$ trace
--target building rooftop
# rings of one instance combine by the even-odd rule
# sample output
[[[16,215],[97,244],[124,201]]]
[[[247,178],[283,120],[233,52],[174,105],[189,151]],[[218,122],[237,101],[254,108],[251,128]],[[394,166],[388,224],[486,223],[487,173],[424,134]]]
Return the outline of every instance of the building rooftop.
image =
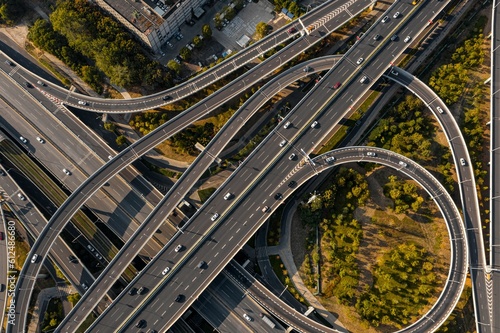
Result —
[[[139,30],[143,33],[148,34],[148,30],[151,30],[163,23],[163,17],[165,13],[169,8],[160,0],[156,1],[148,0],[104,0],[105,2],[119,13]]]

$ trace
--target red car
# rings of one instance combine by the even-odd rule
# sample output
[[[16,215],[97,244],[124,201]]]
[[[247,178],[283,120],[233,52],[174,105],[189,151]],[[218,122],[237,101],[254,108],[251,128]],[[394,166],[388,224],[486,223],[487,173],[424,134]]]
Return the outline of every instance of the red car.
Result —
[[[297,30],[296,29],[292,27],[293,28],[288,29],[288,33],[295,33]]]
[[[340,81],[339,83],[338,81],[333,87],[333,89],[338,89],[341,85]]]

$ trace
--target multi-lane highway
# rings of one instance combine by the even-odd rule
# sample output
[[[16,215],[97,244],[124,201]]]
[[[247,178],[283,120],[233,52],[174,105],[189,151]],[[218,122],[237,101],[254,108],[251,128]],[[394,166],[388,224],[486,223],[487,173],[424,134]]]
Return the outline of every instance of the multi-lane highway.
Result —
[[[100,169],[102,170],[114,170],[105,176],[102,172],[96,173],[102,176],[105,182],[115,174],[129,164],[138,157],[153,147],[167,136],[172,135],[189,124],[195,119],[201,116],[214,107],[221,104],[223,100],[233,95],[233,89],[230,85],[218,91],[225,90],[224,96],[217,94],[211,95],[209,100],[199,104],[190,110],[177,117],[165,126],[152,133],[149,137],[158,141],[154,142],[150,141],[144,145],[139,142],[120,154],[107,164]],[[286,49],[287,53],[281,53],[266,62],[266,63],[241,77],[235,85],[240,89],[247,87],[257,80],[264,76],[259,72],[266,73],[277,67],[284,61],[288,61],[288,59],[321,38],[324,34],[320,35],[316,29],[315,33],[302,38]],[[88,196],[93,194],[103,184],[99,179],[96,183],[95,178],[91,177],[71,196],[78,197],[78,206],[87,200]],[[352,16],[353,12],[348,13],[343,12],[333,17],[331,21],[325,23],[324,29],[333,28],[342,24]],[[67,219],[74,212],[70,212],[63,206],[59,212],[66,211],[64,216],[59,216],[57,212],[54,217],[61,218],[61,228]],[[25,289],[23,286],[20,290],[27,292],[31,289],[28,281]],[[51,233],[59,229],[52,226],[46,233]],[[147,237],[140,237],[141,246],[149,236]],[[365,7],[355,7],[356,3],[351,10],[361,10]],[[40,239],[50,240],[44,234]],[[213,100],[217,101],[208,107],[208,103]],[[151,232],[154,230],[148,226],[146,231]],[[34,252],[39,252],[36,243]],[[180,200],[183,197],[179,196],[176,200]],[[165,128],[170,128],[170,131],[166,131]],[[47,249],[50,246],[47,241]],[[21,278],[20,284],[24,283]]]
[[[321,86],[317,89],[321,89],[321,91],[323,94],[327,92],[329,94],[330,94],[332,85],[335,84],[335,81],[331,81],[323,84],[323,80],[318,86]],[[267,151],[266,151],[269,155],[273,156],[277,154],[281,156],[278,156],[282,159],[286,160],[288,159],[287,157],[281,158],[284,157],[280,154],[279,153],[279,148],[277,149],[271,149]],[[346,105],[336,109],[344,110],[348,109],[350,105],[351,100],[350,97],[352,96],[348,96],[347,100],[344,98],[343,102],[347,104]],[[327,118],[329,120],[325,121],[319,121],[320,124],[323,124],[323,125],[320,126],[327,126],[325,124],[333,124],[337,122],[333,121],[332,120]],[[283,133],[280,137],[279,135],[278,138],[273,138],[273,142],[275,143],[277,145],[273,147],[278,147],[278,143],[283,139]],[[292,123],[300,128],[305,127],[306,124],[302,123],[296,124],[298,123],[294,120],[293,119]],[[363,89],[367,90],[361,85],[356,85],[350,84],[353,85],[355,87],[354,90],[356,89],[361,90],[361,94],[363,91],[362,92]],[[253,166],[252,164],[252,168],[250,168],[250,167],[246,170],[255,168],[255,169],[260,170],[258,166],[262,167],[262,165],[258,165],[258,162],[256,166]],[[319,128],[315,134],[315,137],[318,137],[318,135],[321,131],[320,132],[321,128]],[[348,61],[350,62],[346,65],[352,67],[352,63],[354,62],[355,64],[356,60],[355,60],[352,62]],[[236,215],[242,216],[246,216],[249,214],[238,214]],[[258,158],[256,159],[259,159],[259,157],[258,153],[259,149],[257,149],[257,153],[256,153]],[[177,257],[179,256],[174,254],[173,253],[173,252],[172,251],[171,255]],[[320,96],[319,100],[324,99],[324,96]],[[427,19],[429,18],[424,18],[423,22],[427,22]],[[351,89],[346,88],[345,91],[349,90],[349,92],[353,90]],[[196,233],[196,231],[193,231],[189,230],[190,233]],[[290,131],[290,129],[288,130],[289,132],[287,133],[294,133],[294,131]],[[250,177],[256,178],[256,176],[254,175],[250,175]],[[258,200],[254,200],[256,199],[250,201],[254,202],[258,202]],[[307,119],[306,122],[309,123],[309,121],[312,119]],[[204,216],[206,216],[210,217],[210,214],[208,214]],[[208,222],[204,222],[204,225],[208,224],[206,223]],[[309,109],[311,108],[310,104],[309,106],[308,104]],[[188,230],[187,228],[185,231],[185,235],[186,234],[186,230]],[[307,148],[303,150],[306,150],[310,148]],[[218,227],[218,229],[221,229],[221,227]],[[179,238],[182,238],[182,236],[179,236]],[[107,326],[109,330],[109,328],[111,326]],[[357,83],[354,79],[353,81]],[[316,104],[317,102],[318,98],[317,100],[316,98]],[[264,156],[261,157],[264,159]],[[300,150],[298,153],[300,154]],[[278,165],[280,164],[278,161]],[[280,169],[279,167],[276,169]],[[252,216],[255,214],[251,214]],[[359,76],[358,79],[360,79]],[[276,142],[274,142],[274,141],[278,141]],[[193,220],[192,224],[194,222]],[[327,129],[329,128],[324,128]]]
[[[341,105],[334,105],[341,110],[347,110],[354,99],[358,99],[360,95],[355,95],[356,93],[361,94],[366,90],[366,86],[363,86],[363,83],[374,81],[382,74],[387,67],[387,60],[392,58],[382,57],[382,52],[377,43],[367,43],[360,42],[361,47],[353,48],[347,58],[345,63],[338,67],[339,72],[335,73],[338,75],[334,81],[333,78],[329,77],[320,83],[315,91],[319,92],[319,96],[314,96],[317,98],[315,106],[318,100],[328,100],[332,92],[332,87],[336,84],[336,80],[346,85],[339,90],[341,95],[344,94],[339,99],[341,103],[337,103]],[[305,131],[309,126],[310,120],[311,122],[315,116],[311,117],[310,113],[304,112],[305,116],[294,115],[288,118],[292,121],[293,127],[287,131],[283,130],[279,134],[277,130],[265,141],[276,145],[284,139],[286,140],[290,133],[294,135],[287,142],[295,141],[295,143],[293,144],[302,145],[301,149],[288,146],[285,142],[286,148],[280,152],[280,149],[270,149],[269,153],[272,157],[269,157],[266,161],[266,156],[258,155],[259,149],[256,154],[251,155],[257,159],[262,158],[262,160],[250,165],[254,165],[262,167],[265,169],[272,165],[283,165],[286,163],[295,163],[291,157],[292,162],[286,162],[286,159],[289,159],[291,155],[287,156],[284,152],[290,153],[294,151],[296,156],[298,156],[296,160],[298,162],[302,158],[301,154],[305,151],[306,152],[310,151],[314,145],[318,143],[322,136],[324,136],[329,127],[333,122],[328,122],[334,120],[327,117],[328,112],[325,111],[325,113],[320,115],[318,113],[318,126],[310,130]],[[265,197],[268,193],[269,188],[263,188],[261,183],[265,181],[265,178],[269,178],[269,176],[263,177],[264,171],[259,175],[263,178],[257,181],[254,188],[260,187],[261,191],[268,191],[263,193],[258,193],[252,189],[249,189],[248,197],[253,196],[257,199],[263,199],[267,203],[270,199]],[[370,41],[375,37],[375,34],[380,34],[387,45],[388,41],[388,38],[395,32],[390,29],[391,25],[386,23],[385,31],[382,27],[378,32],[375,27],[366,38],[366,35],[364,39]],[[412,33],[414,37],[418,32],[418,23],[412,29],[407,25],[402,27],[401,32],[403,35]],[[252,209],[252,205],[243,201],[243,195],[238,194],[234,196],[234,202],[240,202],[242,206],[251,205],[243,208],[248,209]],[[430,14],[420,12],[414,19],[422,25],[426,23],[425,14],[430,17]],[[189,226],[184,231],[184,233],[193,232],[195,231],[194,227],[200,227],[200,223],[195,223],[197,220],[193,220]],[[198,260],[195,257],[197,251],[193,251],[191,258],[182,259],[187,262],[188,266],[193,265],[193,269],[196,265],[193,261]],[[402,18],[404,19],[406,14],[410,11],[412,7],[405,4],[399,4],[401,10],[406,9],[406,13],[402,10]],[[288,171],[294,170],[293,164],[284,168],[283,172],[275,174],[277,177],[285,175],[286,176]],[[241,207],[230,206],[224,205],[224,201],[220,201],[219,203],[222,207],[226,206],[224,209],[228,211],[233,209],[236,211]],[[361,74],[351,75],[352,71],[357,70],[357,65],[364,66],[364,72]],[[220,221],[230,225],[231,218],[221,213]],[[214,263],[207,261],[208,266],[204,267],[207,268],[199,271],[202,274],[209,271]],[[198,214],[205,219],[210,218],[214,212],[207,213],[206,211]],[[214,232],[213,235],[210,235],[210,242],[214,242],[212,240],[219,230],[223,229],[221,224]],[[400,53],[405,48],[397,48],[397,46],[391,51],[395,54]],[[302,102],[306,105],[308,110],[315,109],[311,104],[307,105],[308,101]],[[373,54],[373,60],[369,58],[374,48],[376,52],[379,52],[376,57]],[[254,223],[257,225],[261,222],[263,216],[259,216]],[[259,173],[252,174],[250,171],[249,176],[256,177],[254,179],[258,179]],[[231,243],[234,249],[243,244],[237,243]],[[392,41],[395,43],[389,43],[388,49],[392,46],[396,45],[398,41]],[[189,237],[183,235],[178,235],[179,239]],[[275,186],[285,186],[285,183],[280,183]],[[259,215],[259,208],[263,208],[266,206],[260,206],[256,211]],[[300,135],[303,140],[295,140]],[[433,4],[437,10],[440,5]],[[221,190],[219,197],[220,200],[223,193]],[[310,143],[306,141],[311,139],[315,140]],[[121,164],[124,165],[126,161],[122,160]],[[321,27],[318,27],[317,31],[321,31]],[[280,160],[273,160],[276,156]],[[242,171],[245,168],[240,168],[240,174]],[[394,30],[396,28],[395,25],[391,28]],[[234,215],[237,216],[247,216],[249,215]],[[225,217],[228,221],[222,221]],[[216,273],[212,273],[211,276],[215,276]],[[94,184],[95,187],[99,186],[99,184]],[[192,224],[194,228],[190,230]],[[280,180],[285,178],[276,178]],[[365,75],[366,79],[362,80]],[[272,174],[273,170],[268,173]],[[373,41],[378,42],[374,38]],[[366,45],[368,44],[371,48],[371,49]],[[342,70],[346,70],[346,72],[342,72]],[[213,209],[212,205],[209,209]],[[229,183],[225,186],[230,186]],[[196,237],[196,234],[191,235]],[[366,61],[363,59],[370,59]],[[122,155],[125,157],[126,153]],[[132,159],[134,156],[128,158]],[[400,39],[399,42],[403,43]],[[314,134],[308,134],[312,132]],[[87,195],[90,192],[86,192]],[[205,226],[207,223],[205,220]],[[247,234],[251,234],[252,231]],[[263,151],[262,147],[261,154]],[[294,116],[296,117],[294,121]],[[140,154],[136,151],[138,155]],[[218,245],[217,243],[214,247]],[[231,251],[229,255],[233,252]],[[172,272],[173,274],[177,272]],[[177,312],[175,314],[177,317]],[[179,256],[178,259],[181,259]],[[309,103],[311,103],[310,99]],[[235,214],[237,213],[231,212]]]

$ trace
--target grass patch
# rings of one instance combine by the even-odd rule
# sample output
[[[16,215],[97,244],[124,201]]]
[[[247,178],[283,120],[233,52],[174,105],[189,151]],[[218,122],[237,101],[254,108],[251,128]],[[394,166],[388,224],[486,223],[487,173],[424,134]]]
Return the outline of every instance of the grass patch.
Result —
[[[281,220],[284,208],[285,205],[280,205],[278,209],[272,214],[269,220],[269,227],[267,237],[267,245],[270,246],[279,245],[280,236],[281,232]]]
[[[211,187],[209,188],[198,190],[198,194],[202,203],[206,202],[211,195],[216,191],[216,188]]]
[[[87,330],[96,319],[96,316],[92,313],[91,313],[80,326],[76,331],[75,333],[83,333],[87,331]]]

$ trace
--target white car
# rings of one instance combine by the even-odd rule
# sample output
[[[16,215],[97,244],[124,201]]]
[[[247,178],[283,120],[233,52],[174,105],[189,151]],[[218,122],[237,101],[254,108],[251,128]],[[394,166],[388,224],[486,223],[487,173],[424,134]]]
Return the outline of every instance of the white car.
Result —
[[[395,17],[395,19],[399,17],[400,16],[400,12],[396,12],[393,16],[394,19]]]
[[[466,162],[464,158],[460,158],[460,162],[462,166],[465,166],[466,164]]]
[[[438,112],[442,114],[443,113],[444,113],[443,109],[441,107],[437,106],[436,108]]]
[[[365,59],[361,57],[361,59],[360,57],[357,61],[357,64],[360,65],[364,60]]]
[[[44,143],[45,143],[44,139],[40,138],[42,137],[37,136],[36,139],[37,141],[43,144]]]
[[[289,160],[291,160],[295,159],[296,155],[297,154],[293,153],[289,156]]]
[[[407,43],[411,40],[411,36],[407,36],[404,40],[405,43]]]
[[[382,20],[381,22],[384,23],[386,23],[389,19],[388,15],[387,17],[386,15]]]
[[[162,271],[162,275],[166,275],[169,271],[171,269],[168,267],[167,267]]]
[[[25,143],[26,144],[28,142],[27,139],[22,136],[19,137],[19,138],[21,142]]]
[[[71,175],[71,172],[68,170],[64,168],[63,167],[63,171],[66,175],[70,176],[68,175]]]
[[[211,221],[215,221],[219,216],[219,215],[220,214],[216,213],[211,217]]]
[[[407,167],[407,163],[403,162],[404,161],[399,161],[399,165],[401,165],[403,167]]]
[[[23,201],[25,200],[25,198],[23,194],[22,193],[18,193],[18,198]]]
[[[38,84],[42,86],[45,86],[45,83],[39,80],[38,79],[37,84]]]
[[[225,194],[224,199],[225,200],[229,200],[232,196],[232,194],[228,192],[228,193]]]
[[[331,163],[335,161],[335,157],[332,156],[327,158],[324,160],[328,163]]]
[[[182,250],[183,246],[182,245],[178,245],[175,249],[175,252],[180,252],[178,251]]]
[[[284,147],[286,145],[287,141],[286,140],[282,140],[279,145],[280,147]]]
[[[81,105],[87,105],[87,102],[83,101],[79,100],[81,101],[78,101],[78,104]]]
[[[246,314],[243,314],[244,319],[250,322],[253,320],[252,318],[245,313]]]
[[[31,263],[36,263],[36,261],[38,257],[38,256],[39,255],[35,254],[32,256]]]
[[[366,153],[368,157],[369,156],[375,157],[376,155],[376,153],[374,152],[368,152]]]
[[[284,128],[286,129],[290,127],[291,123],[292,122],[288,121],[284,124],[283,128]]]
[[[87,245],[87,248],[92,252],[94,252],[94,248],[90,245]]]
[[[365,83],[368,79],[368,77],[367,76],[363,76],[360,80],[359,82],[361,83]]]
[[[311,124],[311,128],[315,128],[318,124],[318,123],[319,122],[315,121]]]
[[[84,290],[88,290],[88,286],[84,283],[81,284],[81,285]]]

